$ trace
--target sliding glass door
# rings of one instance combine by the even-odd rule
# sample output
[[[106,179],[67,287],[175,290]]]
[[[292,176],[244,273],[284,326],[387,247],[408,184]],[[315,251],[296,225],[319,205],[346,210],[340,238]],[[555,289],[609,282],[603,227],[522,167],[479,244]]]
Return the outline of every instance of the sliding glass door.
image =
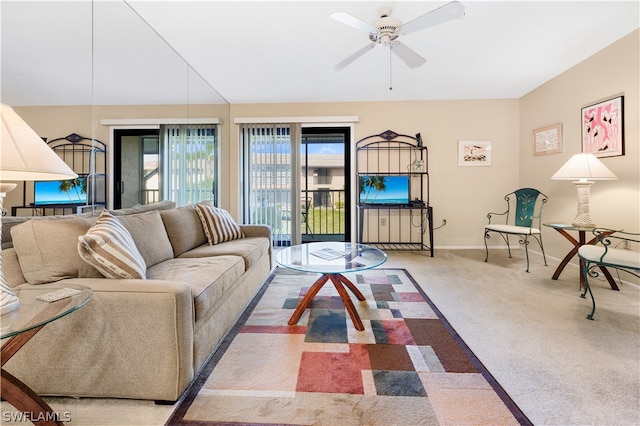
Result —
[[[284,246],[316,241],[350,241],[349,162],[350,128],[301,127],[296,123],[286,124],[245,124],[240,128],[243,147],[243,220],[247,223],[271,225],[275,245]]]
[[[349,241],[350,231],[350,196],[349,149],[350,132],[348,128],[319,128],[302,128],[300,189],[302,212],[302,221],[301,236],[302,242],[325,241]]]
[[[199,124],[197,125],[161,125],[159,129],[119,129],[114,132],[114,147],[113,200],[114,208],[123,208],[141,204],[148,204],[163,200],[173,200],[179,206],[210,200],[216,204],[217,185],[218,149],[217,124]]]
[[[161,125],[160,134],[162,140],[163,156],[166,172],[162,180],[164,189],[167,199],[174,201],[179,206],[210,200],[216,205],[217,183],[217,125],[196,124],[198,125]]]

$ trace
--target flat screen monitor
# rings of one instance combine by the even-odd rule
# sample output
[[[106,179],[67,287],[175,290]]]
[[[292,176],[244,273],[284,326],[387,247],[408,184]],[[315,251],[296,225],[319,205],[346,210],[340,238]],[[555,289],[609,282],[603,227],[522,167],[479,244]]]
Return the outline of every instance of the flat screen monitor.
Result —
[[[359,200],[360,204],[371,204],[396,205],[409,204],[410,197],[409,180],[409,176],[405,175],[372,175],[368,176],[359,176],[359,191],[360,189]]]
[[[70,204],[86,204],[87,200],[86,185],[83,191],[83,178],[79,178],[71,181],[57,180],[59,181],[36,181],[34,185],[34,205]],[[69,184],[68,182],[74,182],[78,185]]]

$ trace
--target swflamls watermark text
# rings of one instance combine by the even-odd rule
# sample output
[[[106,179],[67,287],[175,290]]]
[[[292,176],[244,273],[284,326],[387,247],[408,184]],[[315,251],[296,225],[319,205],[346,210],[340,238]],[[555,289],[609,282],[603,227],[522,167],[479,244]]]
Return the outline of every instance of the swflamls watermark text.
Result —
[[[72,419],[70,412],[53,412],[37,413],[25,411],[26,412],[15,411],[17,412],[3,412],[1,417],[3,423],[8,423],[12,422],[16,423],[21,422],[29,422],[33,423],[45,421],[70,422]]]

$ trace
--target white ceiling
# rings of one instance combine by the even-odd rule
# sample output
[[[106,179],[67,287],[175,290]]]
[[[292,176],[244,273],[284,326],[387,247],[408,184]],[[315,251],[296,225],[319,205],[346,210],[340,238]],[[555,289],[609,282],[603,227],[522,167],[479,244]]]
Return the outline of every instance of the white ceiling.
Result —
[[[428,60],[422,67],[411,69],[380,45],[338,73],[329,68],[370,42],[367,34],[329,18],[330,13],[344,11],[372,24],[381,6],[391,6],[392,15],[405,22],[441,6],[448,1],[364,1],[342,2],[320,1],[195,1],[115,0],[45,1],[41,2],[2,0],[0,9],[2,26],[1,101],[14,106],[31,105],[211,103],[246,103],[518,98],[640,27],[640,1],[488,1],[461,0],[467,13],[463,18],[404,36],[401,40]]]

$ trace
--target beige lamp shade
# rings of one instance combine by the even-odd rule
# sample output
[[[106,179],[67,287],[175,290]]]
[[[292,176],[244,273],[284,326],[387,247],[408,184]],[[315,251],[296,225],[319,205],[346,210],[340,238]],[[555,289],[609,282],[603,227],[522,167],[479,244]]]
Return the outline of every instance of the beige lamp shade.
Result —
[[[0,110],[1,122],[0,157],[0,220],[5,193],[16,186],[5,181],[62,180],[76,178],[77,176],[61,158],[20,118],[11,107],[1,103]],[[6,315],[19,308],[19,300],[7,282],[2,272],[2,259],[0,250],[0,315]],[[2,234],[0,221],[0,239]]]
[[[599,159],[592,154],[586,153],[580,153],[572,156],[551,178],[555,180],[573,180],[577,190],[577,214],[572,223],[573,226],[590,229],[596,226],[590,214],[590,188],[594,180],[616,180],[617,178]]]
[[[0,142],[0,182],[9,181],[62,180],[76,178],[77,174],[34,132],[11,107],[2,104],[0,109],[2,130]]]

